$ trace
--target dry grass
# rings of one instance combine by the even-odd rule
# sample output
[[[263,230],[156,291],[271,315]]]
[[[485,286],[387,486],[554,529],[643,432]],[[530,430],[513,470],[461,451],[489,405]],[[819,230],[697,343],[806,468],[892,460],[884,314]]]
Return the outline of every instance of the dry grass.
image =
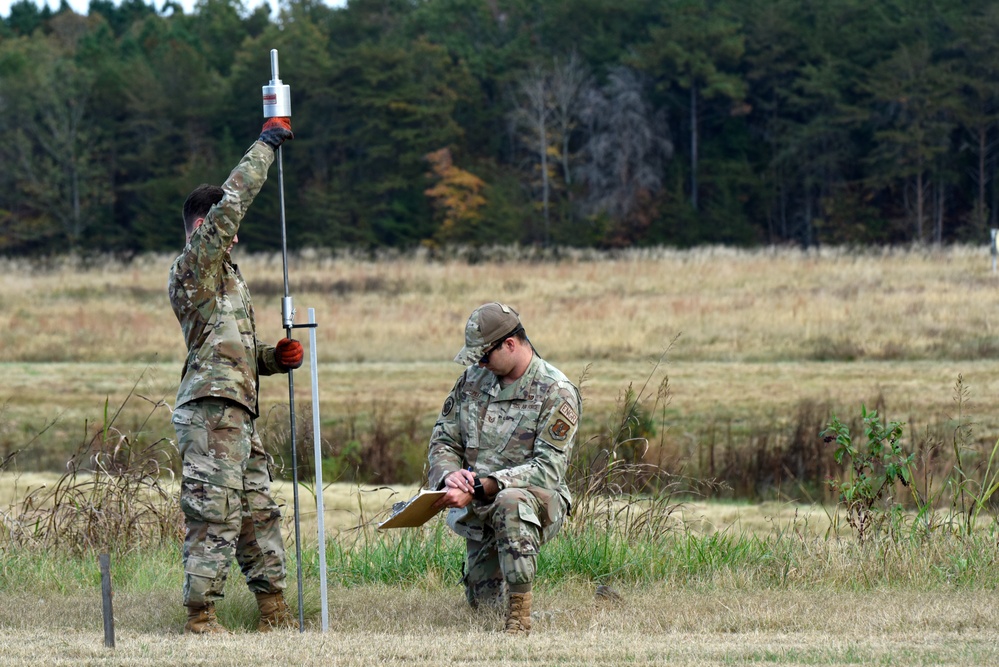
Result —
[[[999,353],[991,323],[999,296],[985,249],[875,253],[707,250],[637,253],[595,259],[568,257],[559,263],[512,260],[486,264],[398,259],[391,262],[309,256],[296,258],[290,270],[301,322],[309,305],[318,311],[324,432],[338,432],[350,415],[375,412],[422,416],[426,433],[459,368],[448,361],[459,346],[464,318],[480,302],[499,298],[519,307],[536,346],[574,379],[590,366],[584,392],[589,433],[598,432],[628,383],[641,384],[674,334],[683,332],[665,367],[674,394],[665,416],[671,428],[659,454],[694,467],[730,446],[725,433],[787,422],[803,400],[827,407],[885,403],[892,418],[913,422],[913,431],[955,415],[951,389],[959,372],[971,390],[970,414],[980,436],[993,442],[999,429]],[[231,638],[205,641],[177,635],[182,620],[176,571],[156,574],[171,580],[136,593],[125,584],[115,590],[117,649],[104,649],[96,586],[62,595],[8,591],[0,608],[0,664],[235,665],[272,663],[340,665],[603,664],[710,665],[764,663],[783,665],[916,664],[978,665],[999,663],[996,596],[956,585],[925,586],[918,572],[894,587],[854,590],[850,585],[864,568],[897,569],[919,555],[886,550],[883,564],[837,541],[819,541],[830,516],[812,505],[686,503],[675,515],[688,529],[704,534],[798,535],[804,559],[778,589],[764,584],[766,572],[719,570],[709,581],[677,581],[624,589],[624,606],[599,606],[590,584],[566,584],[538,591],[535,636],[515,643],[497,635],[499,616],[468,611],[458,586],[430,580],[408,588],[369,585],[331,590],[331,631],[262,636],[240,632]],[[6,343],[0,351],[0,460],[33,440],[46,446],[23,461],[59,470],[65,457],[98,428],[105,397],[116,407],[141,375],[135,398],[115,427],[150,441],[170,432],[165,408],[158,408],[145,433],[135,433],[158,400],[172,404],[183,348],[163,287],[170,257],[148,257],[126,266],[110,261],[89,268],[66,261],[48,268],[11,260],[0,264],[0,321]],[[325,495],[329,532],[345,536],[413,487],[376,485],[333,484]],[[261,338],[280,337],[281,262],[274,256],[239,259],[253,289]],[[281,379],[264,380],[262,428],[281,420],[288,387]],[[933,571],[955,553],[927,549],[921,571]],[[303,495],[303,543],[316,531],[308,494]],[[300,402],[308,403],[308,378],[299,373]],[[13,477],[26,489],[45,477]],[[290,487],[278,484],[278,496],[290,505]]]
[[[559,262],[518,259],[505,249],[490,250],[494,262],[429,261],[422,256],[382,260],[308,253],[293,258],[289,273],[301,323],[309,306],[317,308],[323,431],[333,452],[341,448],[351,418],[362,424],[375,416],[415,421],[417,434],[428,434],[443,398],[460,369],[452,362],[468,312],[481,302],[498,298],[517,306],[538,349],[575,380],[589,368],[584,389],[583,436],[601,432],[627,384],[644,382],[657,358],[677,333],[681,334],[665,365],[674,395],[664,415],[670,430],[652,452],[697,474],[719,474],[746,463],[726,454],[792,426],[801,404],[814,405],[819,420],[835,409],[843,419],[858,411],[860,403],[887,405],[889,418],[907,421],[913,436],[931,426],[940,441],[955,411],[951,389],[960,372],[971,391],[967,413],[977,424],[973,442],[991,445],[999,432],[999,347],[990,321],[999,304],[998,277],[991,273],[987,249],[962,247],[869,252],[705,249],[681,252],[663,250],[598,256],[567,252]],[[125,265],[109,259],[89,266],[65,258],[47,265],[10,260],[0,261],[0,322],[7,343],[0,350],[0,459],[19,449],[53,423],[19,459],[26,469],[57,469],[98,418],[106,396],[116,406],[141,375],[136,394],[172,405],[184,349],[164,291],[170,256],[148,256]],[[265,341],[280,338],[281,261],[276,255],[237,258],[254,291],[259,334]],[[283,378],[265,378],[262,384],[263,428],[286,421],[287,385]],[[125,432],[146,418],[150,404],[134,398],[117,423]],[[173,437],[165,408],[148,422],[149,438]],[[310,402],[307,372],[296,374],[300,407]],[[788,488],[800,481],[790,477],[767,482]]]
[[[559,262],[512,260],[478,264],[413,257],[384,261],[306,254],[293,258],[288,272],[302,323],[308,306],[317,310],[320,361],[327,362],[437,362],[451,358],[459,345],[464,321],[472,307],[496,298],[518,306],[536,346],[557,361],[639,361],[657,353],[679,331],[684,336],[673,357],[677,361],[770,361],[876,359],[958,359],[999,358],[992,321],[999,297],[985,247],[864,252],[830,249],[806,253],[790,250],[742,251],[712,248],[690,251],[638,251],[616,255],[567,255]],[[0,361],[179,362],[185,352],[164,292],[170,256],[148,256],[124,266],[110,259],[90,268],[66,259],[54,267],[7,260],[2,265],[0,327],[9,334]],[[283,290],[280,256],[236,256],[255,296],[259,332],[265,340],[281,334],[279,298]]]
[[[902,544],[863,548],[852,541],[814,539],[811,528],[819,528],[821,509],[780,504],[743,505],[688,502],[677,512],[678,523],[702,534],[727,533],[750,545],[782,535],[766,553],[769,558],[787,558],[787,571],[779,584],[768,573],[774,565],[752,557],[689,575],[680,562],[670,577],[644,586],[619,584],[620,603],[594,597],[594,585],[571,578],[539,583],[534,604],[535,631],[531,638],[512,641],[497,633],[502,619],[496,611],[472,612],[465,604],[457,577],[428,576],[401,587],[374,584],[330,587],[330,633],[320,633],[316,582],[306,585],[307,633],[252,634],[252,599],[234,573],[219,611],[222,622],[237,631],[232,637],[207,639],[179,635],[183,619],[179,598],[179,556],[168,550],[148,554],[149,564],[113,562],[116,649],[104,648],[96,558],[91,576],[79,576],[86,560],[61,572],[58,559],[11,554],[19,562],[0,565],[25,574],[5,595],[0,611],[0,665],[39,664],[130,665],[249,664],[358,665],[383,664],[429,665],[450,664],[680,665],[701,666],[732,664],[821,665],[880,664],[915,665],[992,665],[999,657],[994,621],[999,605],[988,586],[938,582],[932,572],[962,553],[935,541],[923,547]],[[394,499],[390,490],[337,484],[325,490],[327,507],[363,524]],[[303,535],[315,534],[305,495]],[[332,521],[334,534],[349,536],[351,529]],[[278,485],[277,494],[288,502],[288,485]],[[711,559],[732,558],[719,547]],[[32,483],[48,483],[44,477],[32,476]],[[401,488],[395,492],[404,497],[413,489]],[[676,548],[663,557],[677,558]]]
[[[807,532],[809,536],[825,535],[830,523],[829,511],[819,506],[772,502],[752,504],[738,503],[685,501],[677,504],[673,527],[683,526],[692,531],[702,533],[731,531],[735,534],[765,535],[777,530],[794,529]],[[334,539],[343,534],[351,535],[360,527],[372,527],[385,518],[393,503],[413,496],[419,490],[416,485],[371,486],[362,484],[332,483],[324,486],[324,523],[328,537]],[[54,488],[60,477],[54,473],[28,473],[19,475],[0,475],[0,511],[17,506],[30,494],[44,496],[41,491]],[[301,530],[304,547],[314,548],[317,542],[316,502],[311,479],[304,481],[310,485],[299,492]],[[286,538],[292,537],[291,517],[293,494],[291,484],[285,481],[275,481],[273,488],[274,497],[285,510]],[[164,482],[163,487],[180,493],[175,484]]]
[[[257,634],[240,632],[230,637],[207,639],[178,635],[182,617],[175,595],[137,596],[121,593],[115,596],[116,649],[104,648],[99,600],[83,598],[48,600],[18,596],[6,599],[0,614],[0,664],[165,665],[207,664],[240,666],[254,664],[351,665],[634,665],[708,666],[734,664],[817,665],[986,665],[999,661],[999,639],[994,622],[999,604],[990,592],[956,592],[880,591],[860,594],[818,590],[760,591],[697,591],[655,587],[645,590],[624,590],[625,602],[620,606],[597,605],[589,588],[570,587],[538,594],[535,605],[536,631],[527,639],[510,640],[497,633],[500,617],[491,613],[474,614],[462,603],[459,589],[400,590],[374,586],[330,591],[330,632]]]

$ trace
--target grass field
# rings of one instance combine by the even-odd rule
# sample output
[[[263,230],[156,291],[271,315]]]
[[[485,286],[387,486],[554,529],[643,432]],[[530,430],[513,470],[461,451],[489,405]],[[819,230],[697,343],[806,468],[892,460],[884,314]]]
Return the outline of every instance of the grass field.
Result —
[[[833,413],[853,419],[864,402],[906,422],[905,445],[920,455],[923,490],[932,488],[932,474],[954,480],[951,452],[961,450],[970,472],[980,471],[999,433],[999,347],[992,325],[999,295],[985,248],[873,251],[639,251],[597,256],[566,252],[557,261],[490,249],[490,262],[302,255],[289,268],[300,322],[307,307],[317,308],[324,451],[334,483],[325,493],[330,540],[330,633],[320,633],[314,512],[308,493],[301,494],[307,633],[256,634],[253,600],[234,575],[219,614],[236,635],[207,641],[181,636],[180,559],[176,543],[118,553],[114,560],[116,649],[102,645],[99,572],[94,554],[20,543],[0,544],[0,664],[122,665],[257,664],[374,665],[982,665],[999,663],[997,542],[991,517],[971,536],[904,515],[896,532],[859,544],[833,506],[786,501],[831,498],[825,478],[838,472],[818,434]],[[459,369],[449,360],[461,344],[463,320],[476,305],[495,298],[517,306],[537,348],[574,379],[586,375],[580,450],[613,441],[628,385],[641,393],[639,419],[626,422],[651,443],[647,457],[675,473],[724,481],[722,496],[754,499],[754,503],[674,499],[657,531],[649,533],[597,514],[578,516],[542,554],[532,637],[514,643],[497,634],[501,616],[467,609],[459,583],[461,544],[445,530],[385,535],[370,532],[387,505],[416,489],[430,426]],[[144,257],[132,262],[0,261],[0,320],[5,344],[0,350],[0,510],[4,528],[35,516],[36,507],[13,509],[32,488],[54,488],[70,454],[93,455],[93,443],[132,450],[157,441],[169,451],[169,415],[184,350],[164,293],[169,257]],[[281,265],[277,256],[238,257],[254,294],[259,334],[266,341],[280,338]],[[264,378],[260,427],[281,460],[287,383]],[[300,414],[308,424],[309,374],[295,374]],[[624,597],[618,605],[593,596],[596,583],[612,584]],[[292,494],[285,481],[277,490],[286,507]]]
[[[907,423],[906,440],[911,449],[949,449],[958,422],[974,426],[965,438],[982,456],[999,436],[999,347],[992,323],[999,304],[999,282],[984,248],[856,251],[735,250],[712,248],[688,251],[648,250],[599,255],[565,252],[555,261],[500,248],[486,251],[492,261],[429,260],[422,256],[371,258],[304,253],[293,258],[288,272],[301,323],[309,306],[317,309],[320,401],[325,454],[336,461],[331,474],[379,482],[418,482],[426,439],[441,402],[460,370],[450,359],[461,344],[464,318],[479,303],[496,298],[518,307],[536,348],[574,379],[585,378],[581,443],[605,433],[629,385],[645,389],[653,457],[681,474],[725,480],[736,496],[768,499],[800,488],[820,498],[831,463],[816,438],[832,413],[854,419],[863,402]],[[0,350],[0,457],[18,450],[21,470],[56,470],[103,425],[106,404],[120,430],[152,440],[173,438],[168,419],[184,349],[164,291],[170,256],[147,256],[128,263],[63,259],[44,263],[9,260],[0,263],[0,323],[7,343]],[[236,256],[254,294],[259,336],[272,341],[280,337],[281,262],[279,256]],[[272,431],[275,449],[286,439],[287,381],[282,377],[263,379],[261,430]],[[304,370],[295,374],[301,434],[310,435],[310,376]],[[668,376],[669,405],[654,405],[657,387]],[[967,392],[961,406],[953,400],[959,375]],[[369,469],[373,459],[393,464]]]
[[[456,602],[456,591],[417,591],[367,587],[331,591],[330,633],[237,634],[226,638],[205,640],[177,634],[180,621],[173,596],[119,595],[115,601],[119,621],[114,649],[104,648],[97,600],[76,595],[54,609],[32,596],[8,597],[0,614],[0,664],[149,665],[204,665],[239,666],[251,664],[318,665],[661,665],[702,667],[726,665],[889,665],[893,666],[942,665],[977,667],[999,661],[999,636],[994,623],[999,607],[992,592],[931,594],[889,590],[858,594],[835,591],[695,591],[658,587],[627,591],[626,604],[619,608],[598,608],[589,592],[578,588],[547,592],[537,599],[542,612],[533,635],[513,642],[495,632],[501,620],[493,614],[474,614]],[[171,629],[165,629],[164,616],[173,621]],[[159,620],[160,628],[147,629]]]
[[[437,548],[433,530],[370,536],[359,541],[347,525],[332,529],[333,539],[354,542],[350,552],[330,560],[329,633],[322,632],[313,538],[308,537],[304,586],[307,632],[259,635],[251,631],[255,620],[252,598],[233,575],[219,616],[234,636],[208,639],[179,635],[184,618],[179,598],[181,571],[176,547],[126,554],[112,560],[116,648],[104,647],[97,558],[5,549],[0,577],[5,603],[0,608],[0,664],[165,665],[214,664],[397,665],[674,665],[691,666],[742,665],[987,665],[999,660],[994,540],[953,542],[941,536],[925,542],[887,541],[861,547],[849,539],[824,539],[824,510],[783,504],[696,503],[684,507],[671,531],[645,555],[634,541],[630,557],[660,571],[641,574],[642,567],[597,579],[613,585],[622,598],[617,603],[594,595],[594,579],[561,573],[565,562],[596,543],[569,530],[542,551],[532,637],[511,641],[498,633],[502,618],[496,611],[472,612],[464,603],[459,578],[460,543],[444,531],[445,561],[431,559],[399,580],[393,570],[421,557],[405,549],[412,537],[425,553]],[[365,505],[370,512],[391,499],[340,484],[328,492],[330,507]],[[308,520],[303,535],[315,530]],[[289,593],[296,600],[294,578]]]

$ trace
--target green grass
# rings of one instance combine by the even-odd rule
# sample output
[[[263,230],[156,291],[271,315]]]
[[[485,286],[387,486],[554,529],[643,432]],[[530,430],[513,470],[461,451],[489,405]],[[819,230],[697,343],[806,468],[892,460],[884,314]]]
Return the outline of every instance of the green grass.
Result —
[[[932,589],[995,589],[999,580],[994,533],[985,529],[965,538],[941,532],[932,536],[872,539],[860,545],[849,535],[841,537],[802,536],[790,530],[761,534],[726,530],[704,534],[679,526],[659,536],[635,539],[589,526],[581,531],[567,530],[543,548],[538,561],[539,585],[554,587],[583,582],[625,586],[647,585],[657,582],[698,589],[793,589],[801,587],[859,591],[887,588]],[[347,587],[374,585],[401,587],[457,583],[461,577],[465,543],[448,529],[441,518],[422,528],[337,536],[327,544],[327,575],[330,586]],[[96,554],[76,556],[62,552],[9,546],[3,550],[0,589],[12,592],[69,595],[100,588]],[[179,588],[182,577],[179,544],[124,553],[114,558],[116,588],[138,594]],[[318,550],[308,546],[302,549],[303,581],[314,587],[319,581]],[[288,545],[289,570],[295,571],[293,545]],[[240,579],[235,567],[231,578]]]
[[[725,665],[954,665],[974,667],[999,661],[999,641],[995,533],[982,529],[965,538],[947,532],[899,534],[858,543],[851,535],[822,537],[793,519],[764,531],[725,527],[704,533],[681,521],[659,535],[625,536],[620,525],[602,531],[591,519],[582,526],[569,523],[561,535],[542,549],[535,592],[533,636],[512,643],[500,634],[501,613],[468,609],[460,584],[463,543],[437,518],[422,528],[375,532],[370,528],[339,532],[328,546],[330,633],[319,635],[321,614],[317,550],[303,548],[305,633],[255,634],[256,606],[234,565],[219,612],[220,621],[237,634],[208,640],[178,635],[182,623],[180,554],[177,544],[122,553],[112,559],[117,646],[113,650],[102,647],[99,568],[95,554],[78,555],[21,547],[0,550],[0,587],[6,603],[0,608],[0,664],[172,665],[207,664],[230,666],[271,662],[307,665],[409,665],[470,664],[469,656],[491,665],[674,665],[694,667]],[[294,545],[289,544],[289,602],[297,608]],[[621,597],[616,602],[594,597],[596,584],[611,585]]]

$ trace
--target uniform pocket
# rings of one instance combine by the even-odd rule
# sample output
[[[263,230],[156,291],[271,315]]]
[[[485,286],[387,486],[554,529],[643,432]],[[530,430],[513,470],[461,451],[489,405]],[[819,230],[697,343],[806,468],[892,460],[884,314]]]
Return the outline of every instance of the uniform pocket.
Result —
[[[176,426],[192,426],[196,418],[196,412],[190,408],[179,407],[174,409],[171,418],[172,423]]]
[[[240,492],[237,490],[189,478],[183,480],[181,486],[180,507],[184,515],[189,530],[200,534],[199,540],[211,542],[213,534],[217,534],[218,530],[212,530],[210,526],[226,525],[238,520],[242,511],[242,504],[240,500]]]
[[[192,479],[215,485],[238,490],[243,490],[243,464],[194,453],[189,453],[184,457],[182,474],[184,478]]]
[[[174,409],[171,419],[177,436],[177,446],[182,459],[186,457],[189,452],[206,452],[208,444],[207,432],[204,426],[204,418],[199,410],[184,407]]]
[[[480,447],[487,448],[502,456],[503,461],[512,464],[516,464],[533,451],[535,439],[534,426],[534,420],[522,412],[511,411],[505,415],[497,418],[491,422],[487,419],[483,426]]]
[[[222,565],[222,561],[218,559],[212,559],[190,556],[187,559],[184,570],[189,575],[214,579],[218,577]]]
[[[525,503],[521,503],[518,507],[518,514],[521,520],[536,526],[540,529],[542,528],[542,523],[533,508],[529,505]]]

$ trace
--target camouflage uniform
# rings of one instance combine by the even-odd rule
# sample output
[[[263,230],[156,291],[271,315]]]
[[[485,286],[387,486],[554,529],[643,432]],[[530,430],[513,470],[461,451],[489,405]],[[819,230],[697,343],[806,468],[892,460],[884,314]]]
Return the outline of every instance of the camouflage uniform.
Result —
[[[264,452],[253,422],[258,414],[258,377],[286,371],[276,360],[274,348],[256,340],[253,308],[247,286],[228,251],[248,206],[262,187],[275,152],[262,142],[252,144],[223,186],[224,198],[210,210],[170,269],[169,296],[184,335],[188,352],[172,418],[183,463],[181,501],[187,529],[183,552],[185,606],[201,606],[222,598],[225,582],[233,557],[237,559],[253,593],[277,593],[285,588],[286,569],[279,508],[270,493],[269,456]]]
[[[533,583],[539,547],[557,534],[572,502],[564,479],[576,432],[580,406],[579,391],[559,370],[535,354],[524,375],[503,389],[492,371],[470,365],[458,380],[446,400],[432,435],[429,450],[429,483],[432,488],[442,488],[447,475],[461,468],[470,468],[481,477],[495,478],[500,490],[491,503],[475,501],[466,508],[449,510],[448,522],[454,531],[466,539],[467,555],[465,578],[466,594],[470,605],[503,603],[506,585],[519,586]]]

